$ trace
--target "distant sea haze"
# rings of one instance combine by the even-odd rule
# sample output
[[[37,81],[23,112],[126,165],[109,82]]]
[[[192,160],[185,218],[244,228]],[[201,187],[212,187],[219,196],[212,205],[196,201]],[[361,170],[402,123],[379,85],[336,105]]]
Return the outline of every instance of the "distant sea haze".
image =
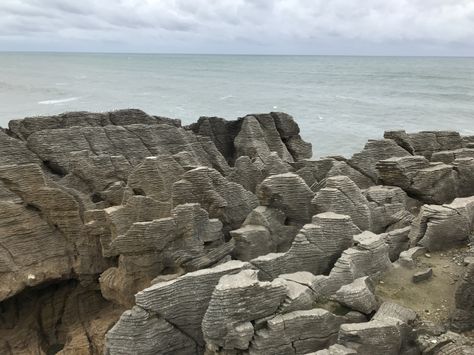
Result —
[[[50,115],[74,110],[105,111],[123,108],[139,108],[150,114],[179,118],[186,124],[196,121],[201,116],[218,116],[231,119],[250,113],[284,111],[294,116],[300,126],[303,138],[313,143],[314,156],[339,155],[349,156],[362,148],[367,139],[381,137],[384,130],[403,129],[410,131],[445,129],[474,135],[474,58],[381,57],[292,56],[177,55],[126,54],[0,53],[0,125],[5,127],[11,119],[35,115]]]

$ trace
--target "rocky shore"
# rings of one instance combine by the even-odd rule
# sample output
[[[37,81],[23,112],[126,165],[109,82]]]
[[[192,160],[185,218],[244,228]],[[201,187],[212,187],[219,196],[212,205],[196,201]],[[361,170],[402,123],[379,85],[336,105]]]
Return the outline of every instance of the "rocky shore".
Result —
[[[474,138],[450,131],[418,132],[386,131],[383,139],[370,140],[360,152],[347,159],[340,156],[312,159],[312,146],[301,138],[298,124],[286,113],[253,114],[231,121],[216,117],[204,117],[186,127],[179,121],[130,109],[105,113],[77,112],[48,117],[33,117],[11,121],[0,133],[0,354],[205,354],[209,355],[398,354],[474,354]]]

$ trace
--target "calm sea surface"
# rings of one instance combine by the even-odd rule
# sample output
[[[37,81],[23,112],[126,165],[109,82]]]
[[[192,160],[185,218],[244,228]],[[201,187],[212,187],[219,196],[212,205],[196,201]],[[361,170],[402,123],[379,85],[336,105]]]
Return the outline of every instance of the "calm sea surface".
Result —
[[[384,130],[404,128],[408,131],[440,129],[453,129],[465,134],[474,134],[474,58],[410,58],[388,57],[275,56],[80,54],[0,53],[0,125],[5,127],[10,119],[34,115],[47,115],[76,110],[101,111],[123,108],[139,108],[151,114],[180,118],[185,124],[193,122],[200,116],[215,115],[231,119],[250,113],[282,111],[292,114],[300,125],[303,137],[312,142],[315,156],[334,154],[350,155],[361,148],[368,138],[380,138]]]

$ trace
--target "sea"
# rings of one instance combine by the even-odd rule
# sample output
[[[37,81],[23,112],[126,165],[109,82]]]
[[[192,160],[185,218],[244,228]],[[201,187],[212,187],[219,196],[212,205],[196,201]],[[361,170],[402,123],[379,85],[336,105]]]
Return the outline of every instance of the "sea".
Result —
[[[299,124],[302,137],[313,144],[314,157],[341,155],[348,157],[362,149],[367,140],[382,138],[384,130],[405,129],[408,133],[423,130],[455,130],[467,135],[474,135],[474,58],[430,57],[374,57],[318,56],[204,55],[67,53],[0,53],[0,125],[5,128],[11,119],[81,110],[98,112],[127,108],[139,108],[150,114],[178,118],[185,124],[193,123],[201,116],[219,116],[230,120],[247,114],[281,111],[291,114]]]

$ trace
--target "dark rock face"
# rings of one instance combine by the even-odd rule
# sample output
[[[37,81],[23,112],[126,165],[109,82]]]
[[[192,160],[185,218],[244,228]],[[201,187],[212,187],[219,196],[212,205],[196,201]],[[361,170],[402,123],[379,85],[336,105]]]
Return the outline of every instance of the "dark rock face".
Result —
[[[381,276],[395,265],[412,266],[418,254],[466,245],[474,229],[474,140],[454,132],[386,132],[383,140],[370,140],[361,152],[348,159],[337,156],[311,160],[311,145],[301,140],[299,127],[291,116],[283,113],[253,114],[231,121],[215,117],[204,117],[184,128],[179,120],[149,115],[139,110],[124,110],[106,113],[73,112],[51,117],[32,117],[10,122],[9,129],[0,132],[0,354],[11,354],[180,354],[416,354],[425,346],[415,339],[416,314],[403,306],[378,299],[373,289]],[[451,325],[457,331],[472,330],[472,264],[457,286]],[[462,350],[469,345],[441,340],[439,353]]]

